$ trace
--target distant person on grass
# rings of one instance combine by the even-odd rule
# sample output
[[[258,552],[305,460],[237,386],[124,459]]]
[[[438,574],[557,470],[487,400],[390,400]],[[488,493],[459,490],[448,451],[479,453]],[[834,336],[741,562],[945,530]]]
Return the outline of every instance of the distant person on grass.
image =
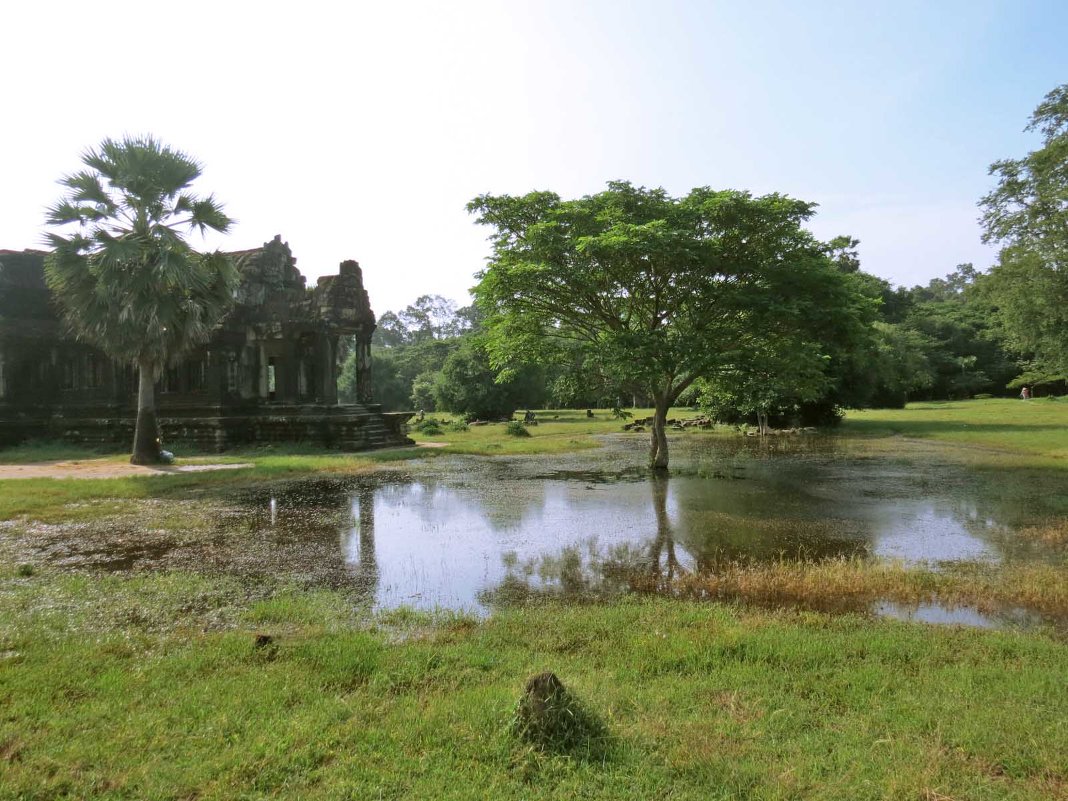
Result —
[[[1031,390],[1026,386],[1024,386],[1021,391],[1020,396],[1022,400],[1027,400],[1031,398]]]

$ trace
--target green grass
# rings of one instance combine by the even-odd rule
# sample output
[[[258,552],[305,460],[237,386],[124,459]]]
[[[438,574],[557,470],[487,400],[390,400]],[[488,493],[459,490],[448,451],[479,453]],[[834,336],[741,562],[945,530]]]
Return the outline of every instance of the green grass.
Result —
[[[44,441],[32,441],[0,450],[0,464],[20,464],[49,461],[89,459],[106,459],[118,461],[129,458],[129,454],[120,454],[113,450],[99,450],[61,442],[46,440]]]
[[[409,435],[419,443],[444,443],[441,452],[489,456],[498,455],[551,454],[599,447],[599,436],[622,433],[623,424],[630,421],[615,418],[609,410],[594,410],[594,418],[587,417],[585,410],[537,410],[537,425],[525,427],[530,437],[508,436],[506,423],[490,423],[472,426],[466,431],[458,432],[445,429],[441,434],[429,435],[413,430]],[[699,415],[686,407],[670,410],[669,418],[685,419]],[[632,409],[633,419],[651,417],[653,409]],[[456,416],[445,413],[434,413],[428,416],[449,423],[457,420]],[[633,433],[626,435],[647,440],[649,433]]]
[[[118,513],[128,509],[122,502],[149,499],[182,499],[207,494],[220,496],[237,487],[253,483],[290,478],[313,474],[356,474],[369,472],[384,464],[434,456],[436,451],[405,448],[351,454],[295,449],[254,449],[231,452],[223,456],[199,456],[183,459],[181,463],[251,463],[248,468],[192,473],[164,473],[156,475],[92,479],[61,479],[43,478],[0,480],[0,520],[24,517],[49,523],[68,522],[98,518],[105,513]],[[111,504],[103,508],[93,501]],[[117,461],[124,457],[112,456]]]
[[[1065,643],[1045,636],[933,628],[845,616],[747,611],[716,605],[663,600],[581,608],[549,606],[502,613],[487,621],[398,613],[360,621],[339,597],[289,591],[251,604],[230,631],[199,631],[198,602],[212,602],[211,586],[179,575],[109,581],[95,596],[98,612],[75,627],[0,626],[0,799],[96,798],[360,798],[1027,799],[1064,797],[1068,747]],[[551,668],[607,730],[607,746],[598,753],[542,751],[516,737],[509,724],[528,676]],[[47,577],[22,578],[22,613],[32,609],[33,583],[49,584]],[[0,596],[0,625],[15,623],[8,591]],[[190,623],[176,632],[156,627],[169,613]],[[271,645],[257,649],[254,634],[272,633]],[[191,602],[186,616],[173,607],[176,597]],[[224,587],[223,603],[238,590]]]
[[[842,434],[880,437],[894,435],[933,439],[953,444],[999,450],[1020,455],[1040,457],[1045,463],[1064,466],[1068,457],[1068,403],[1062,400],[1036,399],[1027,401],[1003,399],[947,402],[914,403],[901,410],[873,410],[849,411],[841,427]]]

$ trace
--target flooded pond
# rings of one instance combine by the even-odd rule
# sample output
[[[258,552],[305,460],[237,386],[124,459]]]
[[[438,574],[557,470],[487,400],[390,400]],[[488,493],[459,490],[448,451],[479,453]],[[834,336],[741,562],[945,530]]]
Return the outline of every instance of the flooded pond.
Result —
[[[450,456],[406,464],[405,472],[350,479],[314,479],[247,491],[217,520],[211,542],[161,544],[108,555],[95,563],[103,569],[171,566],[286,577],[305,584],[341,587],[370,607],[450,608],[483,614],[499,602],[515,602],[547,594],[595,594],[623,590],[636,571],[659,577],[716,570],[716,565],[847,556],[872,557],[936,567],[955,561],[1001,563],[1063,560],[1062,552],[1016,535],[1017,529],[1040,519],[1065,513],[1063,492],[1030,475],[976,471],[938,445],[913,442],[873,449],[862,442],[815,437],[764,442],[744,438],[696,437],[674,441],[672,475],[654,478],[643,468],[644,438],[609,437],[602,449],[554,456],[486,458]],[[994,626],[1003,620],[971,610],[947,610],[931,605],[913,609],[883,602],[873,613],[939,622]],[[1002,615],[1014,623],[1027,618],[1018,609]]]
[[[640,466],[643,442],[612,438],[603,450],[549,457],[498,459],[446,457],[418,467],[411,475],[352,487],[308,482],[250,500],[268,513],[257,525],[308,546],[309,539],[333,543],[335,564],[374,607],[448,608],[482,612],[502,596],[611,589],[612,582],[637,569],[665,574],[713,570],[719,563],[847,556],[877,557],[933,566],[953,561],[994,562],[1058,559],[1057,553],[1014,536],[1015,527],[1057,510],[1057,492],[1024,480],[1014,486],[1002,476],[985,476],[937,457],[938,448],[912,443],[908,455],[859,455],[852,444],[825,439],[787,444],[705,438],[676,448],[672,476],[655,478]],[[308,510],[343,506],[337,526],[310,525]],[[936,619],[935,610],[903,611],[900,615]],[[898,608],[884,604],[882,613],[899,614]],[[976,611],[967,622],[981,622]]]

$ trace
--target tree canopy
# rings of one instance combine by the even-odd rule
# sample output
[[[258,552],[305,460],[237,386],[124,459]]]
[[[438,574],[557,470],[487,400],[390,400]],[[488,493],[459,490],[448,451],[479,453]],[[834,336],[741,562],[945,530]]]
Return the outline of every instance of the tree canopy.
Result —
[[[153,382],[168,364],[208,339],[214,326],[230,308],[239,274],[231,259],[221,252],[199,253],[188,244],[183,233],[228,230],[232,222],[212,195],[201,199],[187,190],[201,174],[201,166],[191,158],[149,136],[106,140],[83,155],[85,169],[61,179],[67,193],[47,212],[47,223],[56,230],[47,235],[53,251],[46,260],[46,280],[59,303],[65,320],[77,337],[98,347],[114,359],[136,365],[141,373],[133,461],[140,463],[157,461],[161,452],[154,408]]]
[[[828,246],[816,240],[802,225],[814,212],[815,205],[777,194],[755,197],[746,192],[696,188],[683,198],[617,181],[600,193],[568,201],[551,192],[534,192],[521,197],[481,195],[468,205],[480,223],[491,227],[492,254],[474,292],[485,319],[486,346],[495,367],[506,371],[526,361],[544,361],[560,351],[560,343],[579,343],[593,353],[604,368],[652,397],[656,409],[649,457],[654,467],[667,467],[666,410],[695,380],[744,371],[788,350],[794,358],[822,360],[821,345],[832,335],[863,328],[873,309],[831,257]]]
[[[1052,381],[1068,379],[1068,83],[1052,90],[1035,110],[1026,130],[1042,134],[1042,146],[1020,159],[1006,159],[994,163],[989,171],[998,178],[998,186],[980,201],[985,241],[1004,243],[999,262],[983,283],[986,296],[994,306],[1008,346],[1032,358],[1031,375]]]

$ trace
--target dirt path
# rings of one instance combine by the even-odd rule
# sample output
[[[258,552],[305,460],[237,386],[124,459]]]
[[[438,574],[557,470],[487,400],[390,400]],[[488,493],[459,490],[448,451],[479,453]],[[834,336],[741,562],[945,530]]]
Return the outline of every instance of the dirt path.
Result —
[[[5,465],[0,464],[0,480],[9,479],[49,478],[72,479],[91,479],[114,478],[197,472],[216,470],[229,470],[253,467],[253,463],[234,463],[144,466],[104,459],[87,459],[83,460],[67,460]]]

